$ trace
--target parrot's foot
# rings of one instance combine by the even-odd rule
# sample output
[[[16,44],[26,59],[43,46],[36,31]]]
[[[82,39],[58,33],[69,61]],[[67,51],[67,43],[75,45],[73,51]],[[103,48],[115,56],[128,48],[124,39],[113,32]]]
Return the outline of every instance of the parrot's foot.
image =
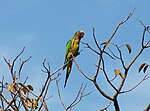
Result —
[[[80,53],[84,50],[80,50],[77,54],[77,56],[81,54]]]

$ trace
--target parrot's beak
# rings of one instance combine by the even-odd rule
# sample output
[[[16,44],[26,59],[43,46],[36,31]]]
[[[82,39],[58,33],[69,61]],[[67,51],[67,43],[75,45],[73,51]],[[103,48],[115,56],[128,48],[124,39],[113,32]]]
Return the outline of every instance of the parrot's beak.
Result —
[[[81,38],[85,37],[84,36],[84,32],[81,32],[79,33]]]

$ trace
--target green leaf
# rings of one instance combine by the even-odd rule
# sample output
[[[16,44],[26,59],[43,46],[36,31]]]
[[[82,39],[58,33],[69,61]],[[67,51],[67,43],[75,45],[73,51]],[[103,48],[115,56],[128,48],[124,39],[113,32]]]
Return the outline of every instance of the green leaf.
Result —
[[[131,46],[129,44],[125,44],[129,52],[129,54],[130,54],[132,50],[131,51]]]
[[[143,63],[143,65],[142,63],[138,70],[138,72],[140,72],[146,64],[147,63]]]

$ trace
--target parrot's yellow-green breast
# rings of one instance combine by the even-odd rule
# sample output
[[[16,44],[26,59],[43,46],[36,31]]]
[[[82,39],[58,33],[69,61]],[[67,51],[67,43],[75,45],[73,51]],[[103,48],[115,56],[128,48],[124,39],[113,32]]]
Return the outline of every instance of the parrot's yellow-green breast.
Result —
[[[71,59],[73,54],[75,57],[78,53],[79,47],[79,40],[73,40],[72,43],[72,47],[67,56],[68,59]]]

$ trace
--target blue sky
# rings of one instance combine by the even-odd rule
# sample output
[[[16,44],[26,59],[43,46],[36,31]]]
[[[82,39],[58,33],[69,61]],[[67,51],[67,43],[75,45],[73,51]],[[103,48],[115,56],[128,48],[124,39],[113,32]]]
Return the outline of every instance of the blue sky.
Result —
[[[120,45],[123,43],[129,43],[132,47],[133,51],[131,55],[128,55],[126,50],[126,54],[125,58],[128,63],[137,52],[140,47],[140,42],[143,28],[137,20],[137,18],[143,21],[146,25],[150,25],[149,19],[150,17],[150,10],[149,6],[150,2],[149,0],[140,1],[142,0],[73,0],[64,0],[66,1],[58,0],[6,0],[4,1],[0,1],[0,69],[0,73],[5,76],[6,80],[10,81],[10,77],[7,66],[4,62],[3,57],[4,55],[7,58],[12,60],[22,49],[25,45],[26,49],[22,57],[24,59],[31,55],[32,57],[30,61],[26,64],[23,71],[22,79],[23,81],[26,76],[30,76],[28,82],[36,87],[35,92],[38,92],[41,87],[39,86],[45,79],[46,75],[41,72],[42,67],[42,63],[45,57],[51,66],[51,71],[55,70],[63,64],[64,60],[65,46],[67,41],[73,36],[75,32],[81,29],[85,31],[85,36],[82,40],[83,42],[87,42],[94,47],[95,47],[92,36],[92,29],[94,26],[98,42],[101,43],[107,40],[110,36],[118,23],[122,20],[126,18],[136,4],[136,9],[134,14],[132,18],[125,24],[121,28],[113,40],[113,43],[116,43]],[[82,76],[74,65],[70,76],[68,82],[67,87],[64,89],[63,87],[65,75],[65,71],[60,70],[61,75],[60,86],[64,102],[68,104],[73,101],[75,95],[76,95],[81,83],[87,83],[87,88],[86,92],[93,91],[93,93],[89,96],[84,98],[82,102],[73,109],[73,111],[77,110],[80,111],[86,110],[87,111],[97,111],[102,108],[106,106],[109,102],[98,93],[95,89],[94,85]],[[150,101],[150,94],[147,92],[150,91],[150,85],[149,80],[147,80],[132,92],[119,96],[119,103],[122,111],[132,110],[136,111],[144,109]],[[83,50],[80,56],[76,58],[82,70],[86,72],[91,78],[95,70],[94,64],[96,64],[98,56],[92,53],[81,44],[80,50],[81,49]],[[150,51],[146,50],[131,70],[124,88],[125,89],[131,88],[133,84],[134,85],[143,78],[143,74],[138,74],[137,69],[142,62],[150,63],[149,55]],[[54,82],[49,91],[49,95],[53,95],[53,98],[48,101],[49,106],[50,110],[55,111],[64,111],[59,101],[56,88]],[[110,88],[104,79],[99,77],[99,83],[104,90],[109,94],[113,94]],[[110,63],[108,58],[108,63],[110,64],[108,72],[112,73],[116,65]],[[111,111],[113,107],[110,107],[109,110]]]

